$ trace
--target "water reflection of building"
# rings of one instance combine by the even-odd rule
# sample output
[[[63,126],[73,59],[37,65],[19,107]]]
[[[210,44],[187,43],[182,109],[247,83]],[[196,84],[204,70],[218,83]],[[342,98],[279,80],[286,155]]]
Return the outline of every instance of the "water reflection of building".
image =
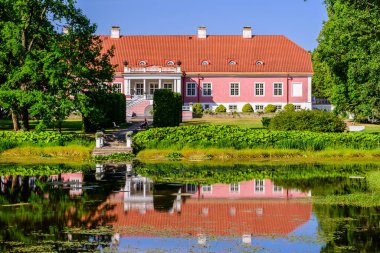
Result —
[[[205,234],[219,236],[240,236],[245,243],[250,241],[250,235],[270,234],[281,235],[287,235],[310,219],[312,208],[311,202],[305,201],[296,201],[297,198],[309,198],[311,194],[294,190],[289,190],[275,185],[269,180],[253,180],[236,184],[192,185],[178,185],[175,191],[167,196],[171,202],[172,208],[165,211],[155,209],[156,202],[163,198],[162,194],[152,190],[153,184],[149,179],[138,176],[127,177],[125,187],[121,192],[111,195],[108,201],[115,205],[109,214],[117,217],[114,226],[133,227],[137,230],[132,234],[127,233],[122,235],[137,236],[160,235],[159,231],[164,231],[167,236],[188,235],[197,236]],[[149,227],[150,229],[139,230],[139,228]]]
[[[82,194],[83,192],[83,183],[84,177],[83,172],[77,172],[75,173],[64,173],[57,175],[53,175],[49,176],[47,181],[50,182],[62,182],[63,186],[65,187],[69,187],[69,192],[70,196],[77,196]],[[58,185],[54,185],[57,186],[58,188]]]

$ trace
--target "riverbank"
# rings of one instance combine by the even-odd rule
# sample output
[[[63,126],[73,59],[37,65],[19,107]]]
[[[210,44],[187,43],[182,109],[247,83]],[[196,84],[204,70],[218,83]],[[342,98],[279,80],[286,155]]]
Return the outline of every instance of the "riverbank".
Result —
[[[228,161],[243,162],[259,162],[268,161],[291,162],[307,163],[318,162],[359,162],[363,161],[370,162],[380,162],[380,149],[368,150],[342,149],[328,149],[320,151],[310,151],[291,149],[272,149],[274,148],[264,149],[260,148],[256,149],[240,149],[240,150],[229,148],[220,149],[216,148],[207,148],[203,149],[197,148],[186,148],[182,149],[148,149],[140,151],[137,156],[138,159],[144,161],[169,161],[173,160],[190,161],[219,161],[224,162]]]

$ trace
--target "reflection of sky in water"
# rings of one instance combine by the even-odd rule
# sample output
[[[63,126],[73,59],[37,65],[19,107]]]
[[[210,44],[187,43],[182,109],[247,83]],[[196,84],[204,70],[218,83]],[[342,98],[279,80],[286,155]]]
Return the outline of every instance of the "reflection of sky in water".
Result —
[[[122,252],[146,252],[150,250],[163,250],[163,252],[241,252],[245,250],[249,252],[320,252],[323,245],[316,242],[316,238],[318,237],[317,229],[318,225],[315,215],[313,214],[308,222],[298,228],[293,232],[289,234],[287,238],[252,237],[252,243],[245,245],[242,242],[242,238],[207,238],[207,242],[205,247],[200,246],[198,243],[198,238],[161,238],[153,237],[149,238],[141,237],[124,237],[120,238],[120,243],[118,250]]]

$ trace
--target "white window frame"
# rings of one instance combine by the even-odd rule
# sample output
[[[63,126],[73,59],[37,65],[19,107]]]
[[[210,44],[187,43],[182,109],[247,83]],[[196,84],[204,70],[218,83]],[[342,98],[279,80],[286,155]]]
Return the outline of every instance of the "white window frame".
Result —
[[[281,105],[275,105],[276,107],[276,111],[279,111],[283,109],[283,106]]]
[[[114,83],[112,83],[112,87],[115,92],[118,93],[122,93],[122,83],[118,82]],[[117,87],[116,89],[116,85],[118,85],[121,87]]]
[[[193,193],[197,192],[197,186],[193,184],[186,184],[186,193]]]
[[[144,95],[144,83],[136,82],[135,85],[135,92],[136,90],[135,95]],[[141,92],[141,94],[137,94],[139,93],[136,91],[140,90]],[[139,85],[140,86],[141,84],[141,87],[140,88],[136,87]]]
[[[264,111],[265,106],[263,105],[255,105],[255,109],[256,113],[258,111]],[[262,109],[258,109],[259,106],[263,108]]]
[[[263,179],[255,179],[254,184],[254,192],[263,193],[265,192],[265,180]],[[262,188],[262,190],[258,190],[257,185],[258,182],[263,182],[262,183],[262,185],[261,187],[261,183],[260,184],[260,188],[262,187]]]
[[[273,85],[273,96],[276,97],[282,97],[284,94],[284,86],[283,82],[274,82]],[[276,89],[280,89],[279,88],[275,88],[276,83],[277,84],[281,84],[281,95],[276,95],[275,92]]]
[[[273,193],[283,193],[283,187],[282,186],[278,186],[274,184],[273,185]],[[282,190],[279,190],[280,189]]]
[[[154,92],[159,89],[159,83],[155,82],[150,82],[149,85],[149,93],[150,95],[154,95]],[[152,92],[153,89],[153,94]]]
[[[293,98],[294,97],[303,97],[303,83],[301,82],[293,82],[291,86],[292,90],[291,94]],[[301,94],[296,96],[294,94],[294,85],[298,85],[296,84],[301,85]]]
[[[197,83],[195,82],[186,82],[186,96],[189,97],[196,97],[197,95]],[[188,94],[189,88],[188,88],[190,84],[194,84],[195,86],[194,90],[195,89],[194,95],[190,95]]]
[[[238,106],[235,104],[232,104],[228,105],[228,111],[231,112],[237,112],[238,110]],[[232,106],[237,108],[232,110],[230,107],[233,107]]]
[[[204,109],[207,110],[211,109],[211,108],[210,104],[204,104]]]
[[[265,82],[255,82],[254,85],[254,96],[259,97],[264,97],[265,95]],[[262,84],[263,85],[262,89],[263,91],[263,95],[257,95],[256,90],[257,90],[257,86],[258,84]],[[261,89],[260,87],[259,89]]]
[[[295,105],[295,110],[297,111],[302,109],[301,105]]]
[[[211,97],[212,95],[212,83],[210,82],[206,82],[202,83],[202,96],[207,97]],[[210,90],[210,95],[205,94],[204,92],[205,90],[204,86],[205,84],[210,85],[210,89],[206,89],[209,90]]]
[[[239,97],[240,95],[240,82],[230,82],[229,87],[229,95],[232,97]],[[238,95],[234,95],[236,94],[232,95],[231,93],[232,89],[232,85],[234,84],[235,86],[237,83],[238,87],[237,85],[238,92]],[[237,88],[233,88],[235,92],[235,90]]]
[[[168,82],[164,82],[166,83],[163,83],[163,88],[166,89],[173,90],[173,83]],[[168,86],[169,84],[171,87],[172,88],[168,88],[164,86]]]
[[[211,193],[212,191],[212,185],[202,185],[202,193]]]
[[[230,186],[229,189],[230,193],[240,193],[240,184],[238,183],[234,183],[229,185]]]

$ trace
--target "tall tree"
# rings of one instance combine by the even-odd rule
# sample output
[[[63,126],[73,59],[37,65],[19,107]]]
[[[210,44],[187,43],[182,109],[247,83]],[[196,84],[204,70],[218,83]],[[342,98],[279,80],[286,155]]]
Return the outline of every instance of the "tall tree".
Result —
[[[329,19],[324,25],[318,39],[319,44],[313,54],[315,73],[315,90],[319,95],[328,96],[338,112],[347,112],[354,113],[356,117],[368,117],[379,113],[380,107],[380,62],[379,56],[380,52],[380,0],[325,0]]]
[[[78,93],[87,91],[108,88],[104,83],[112,80],[113,68],[109,60],[112,55],[112,49],[102,54],[101,39],[93,35],[97,27],[89,21],[75,5],[75,0],[0,0],[0,73],[0,106],[9,108],[13,114],[14,130],[18,129],[17,119],[21,118],[23,130],[29,130],[29,114],[42,118],[44,123],[60,122],[73,110],[81,111]],[[68,29],[67,33],[60,32],[64,26]]]

